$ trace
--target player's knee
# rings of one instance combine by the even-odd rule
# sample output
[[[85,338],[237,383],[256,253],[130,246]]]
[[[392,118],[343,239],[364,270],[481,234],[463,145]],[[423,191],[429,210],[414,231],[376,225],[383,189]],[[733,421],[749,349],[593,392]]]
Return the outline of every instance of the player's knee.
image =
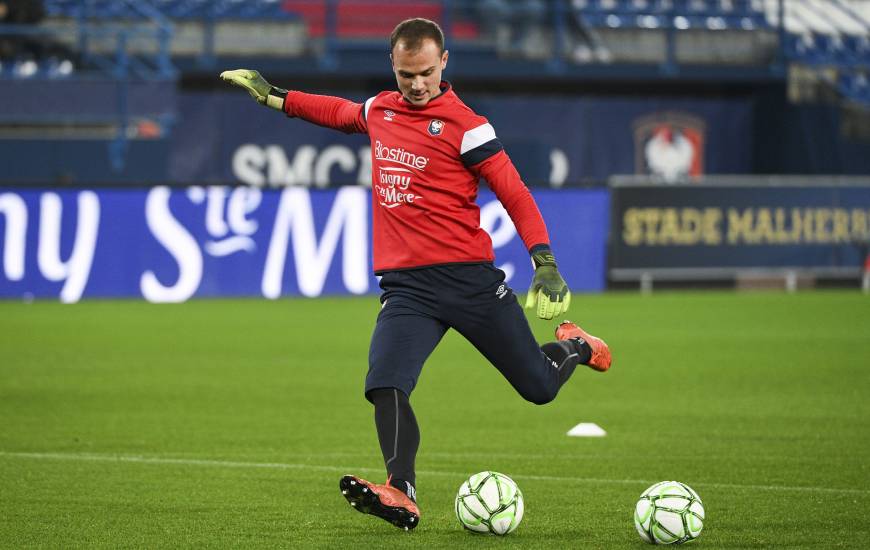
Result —
[[[546,393],[542,392],[524,396],[526,400],[536,405],[544,405],[549,403],[555,399],[555,393]]]
[[[523,398],[532,403],[538,405],[544,405],[554,400],[558,391],[558,387],[553,387],[553,385],[542,381],[538,383],[528,385],[521,390],[520,393]]]

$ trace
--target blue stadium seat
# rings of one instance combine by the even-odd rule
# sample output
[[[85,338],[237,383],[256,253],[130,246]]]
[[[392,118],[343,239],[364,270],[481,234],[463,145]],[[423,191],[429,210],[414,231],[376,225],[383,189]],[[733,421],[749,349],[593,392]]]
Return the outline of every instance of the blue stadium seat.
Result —
[[[817,46],[820,51],[820,55],[825,62],[836,65],[847,64],[850,62],[850,56],[844,42],[840,36],[828,35],[816,35],[815,40]]]
[[[870,105],[870,80],[865,73],[857,73],[845,71],[839,75],[837,82],[837,90],[844,96],[855,101]]]
[[[784,37],[783,49],[787,58],[805,63],[811,65],[820,64],[824,62],[824,58],[815,41],[815,37],[811,34],[789,34]]]
[[[864,36],[844,35],[842,38],[849,62],[854,65],[865,68],[870,68],[870,37]]]
[[[60,80],[70,78],[75,74],[75,66],[71,60],[59,58],[51,57],[40,62],[39,75],[42,77],[54,80]]]
[[[141,13],[133,8],[127,2],[117,2],[109,0],[91,0],[87,1],[77,0],[47,0],[43,3],[48,16],[77,18],[81,16],[90,17],[98,19],[142,19]]]
[[[5,59],[0,62],[0,80],[5,79],[25,80],[28,79],[46,79],[57,80],[71,78],[75,72],[74,64],[69,60],[53,58],[37,60],[29,59]]]
[[[572,8],[588,24],[595,27],[626,28],[658,28],[673,27],[681,30],[694,28],[712,30],[734,29],[739,30],[756,30],[770,27],[762,10],[749,0],[573,0]]]
[[[152,0],[148,3],[170,19],[290,19],[297,18],[295,14],[283,8],[283,0]],[[48,16],[74,18],[84,15],[99,19],[143,19],[143,14],[130,3],[107,0],[46,0],[45,5]]]
[[[785,36],[784,49],[787,58],[809,65],[829,65],[850,68],[870,68],[870,40],[867,36],[831,35],[807,33],[809,34],[790,34]]]

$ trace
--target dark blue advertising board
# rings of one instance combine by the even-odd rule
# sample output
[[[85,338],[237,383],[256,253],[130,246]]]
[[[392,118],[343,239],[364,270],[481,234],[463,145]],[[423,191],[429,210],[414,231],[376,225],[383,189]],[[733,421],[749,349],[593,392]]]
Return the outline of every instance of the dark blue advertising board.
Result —
[[[651,185],[615,186],[611,189],[612,209],[609,254],[610,274],[656,269],[763,268],[793,268],[830,270],[857,268],[863,264],[866,244],[870,235],[870,186],[776,185],[686,185],[673,186]]]
[[[154,302],[179,302],[196,297],[245,296],[276,298],[295,295],[308,296],[376,293],[379,289],[371,267],[371,190],[357,185],[322,191],[293,186],[282,190],[221,186],[176,188],[159,186],[151,188],[90,190],[12,189],[0,191],[0,298],[50,298],[72,303],[88,297],[138,297]],[[599,291],[605,287],[605,236],[608,225],[609,201],[607,190],[537,190],[534,195],[547,223],[562,273],[574,290]],[[532,273],[530,258],[509,217],[491,192],[482,192],[478,200],[481,210],[481,226],[491,234],[497,265],[506,272],[510,286],[523,293],[529,285]]]
[[[555,96],[542,98],[462,95],[464,102],[489,120],[528,185],[558,187],[587,180],[604,181],[613,174],[651,174],[666,179],[709,174],[750,172],[752,152],[752,102],[747,100],[579,97],[571,98]],[[171,181],[184,183],[227,182],[264,186],[301,185],[318,188],[336,185],[367,184],[370,180],[370,144],[366,135],[347,135],[256,106],[246,94],[189,92],[180,96],[179,123],[173,130],[168,172]],[[364,102],[366,97],[352,97],[353,101]]]

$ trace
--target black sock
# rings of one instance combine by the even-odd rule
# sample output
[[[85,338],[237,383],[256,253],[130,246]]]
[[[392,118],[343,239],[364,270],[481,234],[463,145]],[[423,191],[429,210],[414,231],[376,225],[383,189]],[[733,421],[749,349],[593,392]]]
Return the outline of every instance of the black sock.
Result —
[[[584,339],[577,337],[579,338],[573,338],[568,341],[573,344],[575,349],[577,350],[579,363],[584,364],[588,364],[592,357],[592,349],[590,345]]]
[[[419,429],[407,395],[403,392],[394,388],[382,388],[370,391],[368,395],[375,408],[375,421],[380,445],[388,474],[392,477],[390,484],[415,498],[415,459],[420,440]]]
[[[591,349],[587,343],[581,339],[570,339],[544,344],[541,348],[544,353],[551,361],[558,371],[560,387],[570,378],[578,364],[585,363],[591,359]]]

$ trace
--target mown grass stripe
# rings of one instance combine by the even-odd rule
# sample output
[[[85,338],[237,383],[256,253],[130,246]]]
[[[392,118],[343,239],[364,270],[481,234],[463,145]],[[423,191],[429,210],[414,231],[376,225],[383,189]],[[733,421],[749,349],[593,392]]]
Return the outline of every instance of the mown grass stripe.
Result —
[[[382,473],[384,469],[352,466],[336,466],[295,463],[256,462],[182,458],[152,457],[133,455],[115,455],[105,454],[14,452],[0,451],[0,457],[46,460],[69,460],[170,465],[236,468],[251,468],[343,472],[367,472]],[[826,487],[802,486],[790,486],[696,482],[696,486],[725,489],[820,493],[833,494],[849,494],[870,495],[870,490]],[[587,477],[555,476],[516,474],[513,478],[523,480],[575,483],[648,485],[656,482],[649,480],[593,478]],[[462,478],[467,477],[467,473],[433,470],[416,472],[422,476],[442,476]]]

